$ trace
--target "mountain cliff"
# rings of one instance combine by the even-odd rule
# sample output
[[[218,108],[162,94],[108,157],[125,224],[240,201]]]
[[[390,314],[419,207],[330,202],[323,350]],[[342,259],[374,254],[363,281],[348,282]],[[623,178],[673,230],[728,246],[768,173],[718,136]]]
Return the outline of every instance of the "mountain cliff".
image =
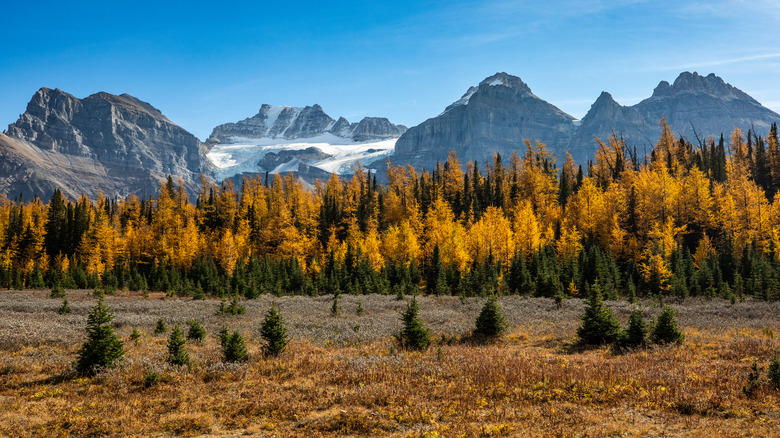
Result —
[[[40,88],[16,123],[11,124],[0,139],[2,146],[0,153],[4,161],[0,191],[10,196],[21,194],[27,197],[38,195],[46,200],[57,187],[73,197],[82,193],[94,198],[101,191],[108,196],[125,196],[131,192],[153,192],[167,176],[181,177],[190,193],[195,191],[201,173],[211,175],[211,166],[206,157],[206,147],[197,138],[169,120],[158,110],[147,103],[127,94],[117,96],[102,92],[80,99],[57,89]]]
[[[483,163],[492,158],[495,151],[507,157],[514,149],[522,152],[524,139],[539,140],[545,143],[555,152],[563,153],[568,146],[574,132],[573,117],[533,94],[531,90],[520,78],[503,73],[498,73],[485,79],[477,87],[472,87],[457,101],[447,107],[442,114],[411,128],[399,138],[391,161],[398,164],[410,163],[416,166],[430,169],[439,161],[445,161],[450,150],[454,150],[462,162],[477,160]]]
[[[662,80],[650,97],[632,106],[620,106],[607,91],[601,94],[583,119],[579,121],[535,95],[521,79],[501,72],[484,79],[478,86],[472,87],[458,100],[447,107],[443,113],[409,129],[397,142],[391,162],[395,164],[409,164],[430,169],[439,161],[445,161],[450,150],[454,150],[462,162],[477,160],[483,163],[497,152],[506,157],[515,151],[522,155],[525,139],[544,142],[561,164],[568,151],[580,165],[593,158],[596,147],[595,136],[605,140],[613,131],[634,146],[652,148],[660,134],[659,121],[664,117],[674,133],[696,143],[695,137],[727,133],[738,127],[745,131],[752,129],[761,134],[768,132],[771,123],[780,120],[780,115],[764,107],[753,98],[714,75],[702,76],[684,71],[672,84]]]
[[[572,147],[584,147],[593,143],[593,137],[606,139],[612,131],[621,136],[630,144],[638,147],[645,146],[649,149],[656,143],[660,133],[659,122],[663,116],[674,133],[685,137],[696,144],[696,134],[701,138],[711,135],[727,134],[737,126],[744,132],[753,129],[760,134],[766,134],[772,122],[780,121],[780,115],[763,106],[750,96],[713,74],[702,76],[697,73],[684,72],[671,84],[662,80],[649,97],[632,106],[621,106],[607,93],[602,93],[583,119],[572,141]]]

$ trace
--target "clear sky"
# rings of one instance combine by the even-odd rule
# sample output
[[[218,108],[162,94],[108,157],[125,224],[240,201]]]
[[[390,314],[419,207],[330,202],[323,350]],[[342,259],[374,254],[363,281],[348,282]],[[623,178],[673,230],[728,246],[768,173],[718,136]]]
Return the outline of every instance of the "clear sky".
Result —
[[[714,73],[780,113],[780,0],[653,0],[441,1],[419,0],[326,2],[287,1],[219,2],[84,1],[4,1],[0,31],[0,127],[14,122],[39,87],[59,88],[80,98],[101,91],[131,94],[159,108],[170,119],[204,140],[219,123],[236,121],[256,114],[261,104],[301,106],[319,103],[331,117],[346,116],[352,123],[365,116],[383,116],[411,127],[437,114],[484,78],[501,70],[522,77],[535,94],[580,119],[602,91],[609,91],[618,102],[627,106],[649,96],[660,80],[673,81],[682,70]]]

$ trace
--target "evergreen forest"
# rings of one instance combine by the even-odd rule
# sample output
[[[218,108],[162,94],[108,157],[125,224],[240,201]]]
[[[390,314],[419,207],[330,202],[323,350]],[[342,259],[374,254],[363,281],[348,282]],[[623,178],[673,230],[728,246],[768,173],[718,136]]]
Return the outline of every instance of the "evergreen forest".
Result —
[[[419,293],[476,296],[521,294],[546,297],[587,297],[595,287],[608,299],[648,297],[721,297],[737,301],[749,296],[763,300],[780,300],[780,151],[776,124],[766,138],[736,129],[728,135],[691,141],[677,138],[662,119],[657,144],[642,154],[615,134],[604,140],[596,139],[597,151],[593,162],[577,164],[570,158],[558,164],[544,144],[526,140],[526,150],[506,158],[496,154],[491,162],[462,164],[454,154],[434,169],[421,170],[408,166],[387,166],[387,184],[378,184],[374,172],[357,166],[351,179],[337,176],[310,186],[291,175],[268,175],[244,179],[239,188],[228,180],[218,185],[204,179],[196,198],[191,200],[181,184],[168,177],[154,197],[118,199],[66,199],[58,190],[49,201],[0,198],[0,286],[11,289],[42,288],[98,289],[109,294],[116,290],[163,291],[172,296],[214,297],[274,295],[373,294],[415,295]]]

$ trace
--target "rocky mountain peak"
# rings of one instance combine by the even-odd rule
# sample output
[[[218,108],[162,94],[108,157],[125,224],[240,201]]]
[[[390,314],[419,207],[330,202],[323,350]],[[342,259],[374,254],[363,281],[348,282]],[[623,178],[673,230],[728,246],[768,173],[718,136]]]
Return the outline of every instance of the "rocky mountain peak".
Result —
[[[603,91],[602,92],[592,106],[593,107],[611,106],[615,105],[619,105],[614,99],[612,95],[609,92]]]
[[[530,88],[519,77],[508,74],[504,72],[499,72],[483,80],[479,85],[482,86],[498,86],[502,85],[506,87],[511,88],[519,92],[531,92]]]
[[[128,94],[116,95],[100,91],[81,100],[58,89],[41,88],[34,94],[27,107],[27,111],[8,127],[7,135],[19,145],[26,147],[33,158],[30,166],[40,166],[45,160],[78,163],[91,172],[102,173],[102,177],[92,175],[86,194],[94,196],[101,187],[105,192],[123,196],[134,190],[155,190],[160,179],[168,175],[181,176],[189,190],[194,189],[199,173],[211,173],[204,145],[193,135],[171,122],[158,110],[151,105]],[[65,181],[71,176],[57,174],[70,170],[58,168],[52,172]],[[129,180],[121,189],[123,177]]]
[[[671,85],[666,81],[661,81],[654,91],[652,97],[654,98],[673,97],[688,93],[703,94],[710,95],[722,99],[740,99],[749,101],[753,103],[758,104],[753,98],[740,90],[727,83],[721,78],[712,73],[705,76],[700,75],[696,72],[691,73],[686,71],[681,73]]]

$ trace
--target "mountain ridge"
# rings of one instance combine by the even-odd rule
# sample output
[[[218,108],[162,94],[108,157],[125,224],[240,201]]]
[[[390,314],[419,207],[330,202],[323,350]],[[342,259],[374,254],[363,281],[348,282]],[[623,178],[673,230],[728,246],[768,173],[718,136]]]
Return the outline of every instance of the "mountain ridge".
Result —
[[[525,139],[544,142],[561,163],[568,151],[581,165],[592,158],[597,145],[595,137],[605,140],[614,131],[630,144],[652,146],[660,133],[658,124],[663,116],[675,134],[692,139],[704,135],[717,135],[739,127],[745,132],[750,128],[766,134],[772,121],[780,120],[780,115],[763,106],[752,97],[712,73],[706,76],[693,72],[682,72],[672,84],[662,79],[649,97],[632,106],[621,106],[608,91],[602,92],[584,117],[578,121],[552,104],[533,94],[529,86],[518,77],[499,72],[470,87],[462,97],[446,107],[442,113],[411,128],[399,138],[391,163],[396,164],[411,164],[430,169],[439,161],[445,161],[450,150],[454,150],[462,162],[491,160],[494,152],[506,155],[524,150]]]
[[[38,89],[27,105],[27,109],[16,122],[9,125],[2,136],[4,165],[2,174],[8,176],[0,181],[0,192],[9,193],[15,191],[28,197],[37,194],[43,197],[49,196],[56,187],[72,195],[85,194],[94,198],[102,192],[108,196],[126,196],[132,192],[153,192],[168,175],[181,179],[189,193],[196,192],[200,174],[212,175],[212,166],[207,159],[205,145],[193,135],[171,121],[150,104],[127,94],[117,95],[99,92],[80,99],[61,90],[45,88]],[[81,193],[71,193],[70,187],[81,187]]]

